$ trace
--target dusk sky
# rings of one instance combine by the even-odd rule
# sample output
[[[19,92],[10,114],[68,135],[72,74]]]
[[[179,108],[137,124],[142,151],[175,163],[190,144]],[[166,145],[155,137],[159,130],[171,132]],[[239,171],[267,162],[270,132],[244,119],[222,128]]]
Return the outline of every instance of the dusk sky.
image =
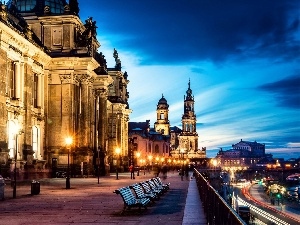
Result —
[[[265,143],[267,152],[286,151],[292,158],[291,150],[300,156],[300,27],[299,21],[300,9],[299,0],[262,0],[258,1],[248,0],[230,0],[226,1],[206,0],[108,0],[79,0],[80,16],[82,22],[90,16],[97,22],[97,38],[101,45],[99,49],[105,56],[108,67],[114,67],[113,48],[117,49],[122,65],[122,71],[127,71],[130,82],[128,86],[130,107],[133,111],[130,117],[130,122],[144,122],[150,118],[151,128],[156,120],[156,106],[163,93],[169,105],[169,118],[171,125],[181,127],[181,117],[183,113],[183,102],[190,79],[195,102],[195,112],[197,116],[197,131],[199,135],[199,148],[206,147],[208,151],[222,148],[229,149],[232,144],[238,143],[240,139]]]

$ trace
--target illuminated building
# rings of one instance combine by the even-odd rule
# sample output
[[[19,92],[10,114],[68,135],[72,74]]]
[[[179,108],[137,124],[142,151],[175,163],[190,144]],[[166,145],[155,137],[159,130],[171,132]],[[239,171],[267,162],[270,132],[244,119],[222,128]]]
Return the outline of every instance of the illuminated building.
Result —
[[[17,148],[17,164],[19,177],[26,173],[41,171],[45,174],[66,169],[68,160],[68,152],[65,142],[65,138],[70,135],[73,139],[70,153],[71,175],[89,175],[94,174],[97,162],[99,162],[102,175],[108,171],[116,147],[121,148],[121,158],[127,154],[128,117],[131,112],[128,105],[127,78],[127,73],[121,71],[121,62],[115,49],[112,55],[116,62],[115,68],[107,68],[105,57],[96,50],[101,46],[96,37],[96,22],[89,18],[82,22],[78,15],[79,9],[77,0],[71,1],[68,5],[65,0],[39,0],[33,1],[25,0],[11,1],[0,3],[0,77],[1,81],[0,104],[0,161],[2,174],[12,170],[15,154]],[[17,140],[12,130],[14,123],[20,126]]]
[[[172,149],[171,154],[173,158],[181,158],[188,159],[191,161],[196,161],[202,159],[206,157],[206,148],[204,147],[201,149],[198,148],[198,134],[196,130],[196,115],[194,109],[194,97],[192,94],[192,90],[190,87],[190,82],[189,80],[188,87],[186,92],[186,96],[184,96],[184,112],[182,118],[182,130],[177,136],[175,131],[173,134],[174,138],[178,138],[178,146],[174,144]],[[173,139],[172,143],[177,143]]]
[[[218,166],[224,169],[236,169],[234,170],[246,169],[250,167],[255,167],[260,160],[270,155],[266,154],[265,153],[265,145],[259,143],[255,141],[254,142],[246,141],[241,140],[239,143],[235,144],[232,145],[232,149],[227,150],[225,151],[221,148],[216,157],[218,162]]]
[[[168,119],[169,107],[169,106],[166,99],[165,99],[163,95],[162,96],[158,103],[156,113],[157,111],[157,119],[155,123],[154,122],[154,127],[155,131],[160,133],[164,135],[169,135],[170,133],[170,124]]]
[[[190,87],[190,82],[189,80],[187,94],[184,98],[184,113],[182,117],[182,129],[176,127],[170,127],[169,119],[169,106],[163,94],[157,105],[156,112],[157,118],[154,124],[154,128],[150,128],[149,120],[145,122],[129,122],[129,137],[134,139],[138,152],[139,150],[145,159],[148,155],[152,155],[154,159],[155,157],[166,159],[171,161],[184,159],[188,161],[199,162],[206,158],[206,148],[198,149],[198,135],[196,131],[196,116],[194,110],[194,98],[192,95],[192,91]]]

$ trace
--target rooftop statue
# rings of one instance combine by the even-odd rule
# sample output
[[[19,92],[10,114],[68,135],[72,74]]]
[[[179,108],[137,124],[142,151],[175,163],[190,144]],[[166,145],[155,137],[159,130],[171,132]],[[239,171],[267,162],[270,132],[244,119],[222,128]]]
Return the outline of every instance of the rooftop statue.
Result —
[[[114,48],[114,51],[113,56],[115,59],[116,64],[115,67],[117,70],[121,70],[121,60],[119,59],[117,50]]]
[[[93,17],[89,17],[89,18],[85,20],[84,28],[85,26],[86,30],[83,32],[83,36],[84,35],[88,38],[95,37],[95,39],[97,34],[96,29],[97,29],[96,22],[97,21],[93,21]]]

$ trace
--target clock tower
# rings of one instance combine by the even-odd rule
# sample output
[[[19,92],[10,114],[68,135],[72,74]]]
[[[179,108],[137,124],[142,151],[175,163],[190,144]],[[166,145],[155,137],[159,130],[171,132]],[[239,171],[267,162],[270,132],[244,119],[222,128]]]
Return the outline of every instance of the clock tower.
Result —
[[[168,118],[169,106],[166,99],[165,99],[163,95],[162,96],[158,103],[156,113],[157,111],[157,120],[154,124],[155,131],[160,133],[164,135],[169,135],[170,133],[170,124]]]

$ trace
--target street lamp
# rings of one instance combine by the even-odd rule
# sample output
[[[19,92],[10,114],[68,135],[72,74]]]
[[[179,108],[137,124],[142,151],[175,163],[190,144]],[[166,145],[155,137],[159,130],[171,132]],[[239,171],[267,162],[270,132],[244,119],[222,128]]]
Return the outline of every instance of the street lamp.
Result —
[[[153,170],[153,166],[152,162],[153,156],[151,155],[149,155],[148,158],[151,165],[151,170]]]
[[[216,159],[212,159],[212,162],[211,162],[213,166],[215,172],[217,165],[218,164]]]
[[[119,179],[118,176],[118,162],[119,154],[121,153],[121,149],[120,148],[116,148],[115,152],[117,156],[116,167],[116,179],[118,180]]]
[[[96,160],[97,168],[98,183],[99,184],[100,169],[100,145],[97,150],[98,156]]]
[[[11,128],[11,132],[14,136],[15,143],[14,152],[14,173],[13,190],[13,198],[16,198],[16,190],[17,170],[16,171],[17,164],[17,160],[18,144],[18,135],[22,133],[22,132],[18,124],[14,122],[10,124],[14,125]]]
[[[184,157],[185,149],[180,149],[181,158],[182,160],[181,175],[181,180],[183,180],[184,165]]]
[[[144,168],[144,176],[145,174],[145,164],[146,160],[144,159],[142,159],[142,163]]]
[[[156,161],[157,166],[158,165],[159,159],[159,157],[156,157],[155,159]]]
[[[137,161],[137,167],[138,171],[137,172],[137,176],[139,176],[139,165],[138,167],[139,158],[141,155],[141,153],[139,152],[136,153]]]
[[[73,139],[72,141],[72,137],[67,137],[66,136],[65,141],[68,151],[68,165],[67,170],[66,185],[66,189],[70,189],[70,150]]]

